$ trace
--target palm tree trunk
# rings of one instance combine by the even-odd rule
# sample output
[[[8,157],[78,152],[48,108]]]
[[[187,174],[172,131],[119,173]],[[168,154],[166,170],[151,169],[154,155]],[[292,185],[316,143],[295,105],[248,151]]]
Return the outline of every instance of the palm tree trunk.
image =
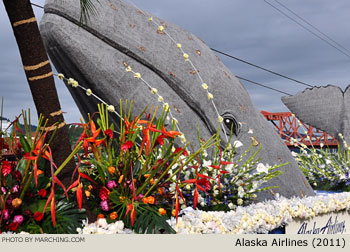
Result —
[[[32,7],[29,0],[3,0],[8,16],[10,20],[20,53],[25,72],[27,79],[37,111],[38,115],[42,114],[48,121],[47,128],[51,132],[57,127],[56,134],[53,141],[50,145],[53,152],[53,157],[56,165],[60,165],[64,161],[71,151],[69,140],[68,130],[66,126],[59,101],[57,92],[54,81],[52,69],[42,40]],[[75,166],[72,160],[65,169],[63,169],[59,177],[64,181],[68,183],[72,170]],[[50,127],[56,123],[56,127]]]

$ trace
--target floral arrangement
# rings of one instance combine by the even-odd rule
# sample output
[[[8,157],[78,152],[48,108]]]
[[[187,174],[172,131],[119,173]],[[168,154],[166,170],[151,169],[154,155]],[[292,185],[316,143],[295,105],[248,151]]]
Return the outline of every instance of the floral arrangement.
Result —
[[[124,111],[120,108],[120,115],[124,115],[120,123],[118,136],[114,135],[115,126],[108,123],[108,112],[111,107],[101,104],[99,108],[98,129],[92,119],[87,123],[81,125],[83,132],[78,142],[83,142],[83,152],[78,158],[79,162],[78,169],[79,177],[68,190],[75,187],[75,192],[79,207],[81,207],[84,194],[88,204],[99,218],[106,217],[108,222],[123,220],[126,226],[136,232],[146,232],[151,233],[161,229],[170,232],[174,232],[166,221],[171,216],[177,217],[181,209],[189,205],[196,209],[216,210],[220,209],[225,211],[236,208],[237,205],[247,204],[256,197],[257,192],[270,189],[273,187],[262,187],[263,183],[281,174],[277,169],[284,164],[278,165],[272,167],[261,164],[256,157],[260,149],[251,151],[253,146],[249,147],[236,163],[233,162],[235,147],[220,150],[220,138],[216,134],[208,140],[201,143],[201,147],[192,154],[187,148],[189,142],[183,147],[174,148],[175,140],[182,134],[175,130],[175,122],[171,131],[167,131],[164,126],[168,110],[164,109],[159,118],[155,119],[157,109],[152,113],[143,112],[132,120],[130,114],[131,106]],[[212,147],[215,154],[213,161],[208,161],[208,152]],[[246,161],[242,162],[243,158],[249,154]],[[238,147],[242,143],[234,142]]]
[[[317,190],[336,191],[350,191],[350,179],[349,175],[350,169],[350,149],[343,137],[339,132],[339,136],[343,141],[344,150],[338,147],[337,152],[333,152],[327,147],[324,146],[321,142],[320,149],[317,149],[312,146],[310,148],[291,137],[291,142],[300,149],[300,153],[292,152],[292,154],[295,158],[300,168],[313,188]],[[303,125],[299,122],[301,126]],[[311,139],[309,139],[311,143]]]
[[[45,233],[74,233],[76,228],[82,225],[81,222],[86,216],[84,211],[79,212],[75,203],[70,201],[61,195],[67,190],[57,177],[60,171],[66,164],[62,164],[59,168],[54,164],[50,147],[46,142],[48,132],[39,129],[41,125],[45,126],[42,118],[39,118],[39,124],[35,133],[31,133],[30,120],[25,111],[11,124],[15,127],[10,136],[0,131],[0,232],[16,232]],[[19,128],[18,123],[21,117],[23,117],[25,133]],[[75,152],[64,162],[68,162]]]

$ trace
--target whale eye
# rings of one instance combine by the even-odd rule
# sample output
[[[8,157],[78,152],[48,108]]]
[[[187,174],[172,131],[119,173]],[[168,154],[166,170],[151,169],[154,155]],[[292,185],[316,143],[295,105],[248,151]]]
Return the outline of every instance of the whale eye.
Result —
[[[223,119],[223,123],[225,126],[226,134],[229,135],[231,134],[231,129],[233,134],[237,136],[239,132],[240,126],[238,122],[236,120],[234,116],[230,113],[226,113],[222,115]]]

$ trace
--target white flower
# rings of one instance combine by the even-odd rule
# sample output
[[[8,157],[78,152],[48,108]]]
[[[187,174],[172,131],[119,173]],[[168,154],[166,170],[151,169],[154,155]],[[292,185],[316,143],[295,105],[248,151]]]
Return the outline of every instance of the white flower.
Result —
[[[332,163],[331,160],[327,159],[325,160],[327,165],[331,164]]]
[[[72,85],[74,81],[74,79],[73,78],[69,78],[68,81],[68,85]]]
[[[127,66],[126,71],[127,72],[131,72],[132,70],[133,69],[129,66]]]
[[[64,79],[64,75],[61,73],[59,73],[58,76],[59,79],[62,80]]]
[[[183,134],[179,136],[180,139],[183,144],[185,144],[186,143],[186,139],[184,135],[185,134]]]
[[[158,96],[158,102],[163,102],[164,100],[162,96]]]
[[[223,117],[222,116],[218,116],[218,122],[221,123],[223,122]]]
[[[237,202],[238,205],[242,205],[243,204],[243,200],[242,199],[238,199]]]
[[[203,83],[202,86],[203,89],[207,90],[208,89],[208,85],[205,83]]]
[[[297,152],[296,154],[293,150],[291,153],[293,157],[297,157]]]
[[[238,140],[236,140],[236,142],[235,140],[233,144],[235,148],[238,148],[243,146],[243,143]]]
[[[268,169],[264,164],[260,163],[259,162],[256,169],[258,173],[263,173],[263,172],[267,174],[268,173]]]
[[[231,210],[235,209],[235,206],[231,201],[228,205],[228,206]]]
[[[202,162],[203,167],[210,167],[211,164],[212,166],[212,161],[211,160],[207,161],[208,160],[203,160],[203,164]]]
[[[248,134],[253,134],[253,129],[249,129]]]
[[[115,107],[112,105],[108,105],[107,110],[112,113],[115,112]]]

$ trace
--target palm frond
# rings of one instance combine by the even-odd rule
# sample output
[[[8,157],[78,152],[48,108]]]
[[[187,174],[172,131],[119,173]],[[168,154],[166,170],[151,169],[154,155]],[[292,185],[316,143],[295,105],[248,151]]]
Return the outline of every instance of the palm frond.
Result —
[[[94,2],[96,2],[100,4],[99,0],[80,0],[81,13],[80,18],[80,23],[82,24],[86,24],[90,19],[90,15],[97,15],[97,10]]]

